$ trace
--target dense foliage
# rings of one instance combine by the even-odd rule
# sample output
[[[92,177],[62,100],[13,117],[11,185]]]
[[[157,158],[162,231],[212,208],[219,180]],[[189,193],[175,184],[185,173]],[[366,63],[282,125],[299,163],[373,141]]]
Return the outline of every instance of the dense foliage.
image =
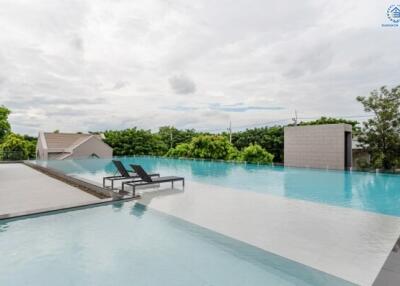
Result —
[[[120,156],[139,155],[163,155],[167,152],[168,148],[166,144],[162,140],[159,134],[154,134],[149,130],[145,130],[134,128],[127,129],[118,131],[107,131],[104,133],[105,137],[105,142],[111,146],[114,150],[114,155]]]
[[[11,132],[11,127],[8,121],[8,117],[10,113],[10,110],[3,106],[0,106],[0,143],[2,142],[7,135],[8,134]]]
[[[240,151],[230,143],[228,139],[224,136],[218,135],[200,135],[193,138],[190,143],[184,143],[177,145],[175,148],[171,148],[166,155],[169,157],[180,157],[195,158],[208,159],[223,160],[244,161],[252,163],[272,163],[273,155],[269,153],[259,145],[254,145],[252,144]]]
[[[192,129],[182,130],[169,126],[159,127],[159,132],[152,133],[150,130],[143,130],[135,128],[117,131],[106,131],[104,134],[109,145],[114,148],[114,154],[123,156],[136,155],[155,155],[160,156],[165,155],[171,157],[183,157],[244,161],[255,161],[252,159],[242,157],[245,147],[254,146],[248,150],[258,150],[257,145],[271,154],[274,162],[283,162],[284,130],[284,126],[278,126],[255,128],[232,133],[232,144],[229,143],[229,136],[226,132],[214,135],[197,132]],[[308,122],[301,122],[300,125],[306,125],[346,123],[353,125],[353,130],[357,130],[357,122],[343,119],[321,117],[320,119]],[[270,161],[269,157],[266,161]]]
[[[191,146],[191,151],[190,155],[194,158],[213,159],[220,159],[225,160],[229,159],[229,151],[232,147],[227,138],[223,136],[213,135],[202,135],[193,138],[190,144]]]
[[[244,148],[242,152],[240,157],[241,161],[264,164],[268,163],[272,163],[273,161],[274,156],[273,155],[269,153],[259,145],[257,144],[252,144],[245,148]]]
[[[10,133],[4,138],[3,142],[0,146],[0,147],[2,151],[1,155],[3,160],[24,160],[29,159],[30,151],[31,145],[30,147],[30,142],[26,140],[21,136],[16,134]]]
[[[191,143],[186,143],[178,144],[175,148],[171,148],[165,156],[172,157],[186,157],[191,158],[212,159],[229,160],[237,156],[237,151],[235,147],[231,144],[225,136],[217,135],[199,135],[192,138]]]
[[[364,121],[362,133],[358,138],[359,141],[363,146],[371,155],[371,162],[374,168],[378,168],[391,169],[400,166],[400,86],[390,89],[383,87],[378,90],[373,91],[368,97],[357,97],[357,100],[363,104],[365,111],[374,113],[375,117],[365,122]]]
[[[174,148],[179,144],[185,143],[189,143],[192,139],[195,136],[199,134],[193,129],[180,130],[174,127],[170,126],[164,126],[159,128],[158,134],[163,142],[168,148],[168,149],[173,148]]]
[[[191,145],[188,143],[182,143],[173,148],[169,149],[169,150],[166,154],[167,157],[172,157],[179,158],[183,157],[190,158],[191,156]]]
[[[266,150],[274,155],[274,162],[283,162],[284,133],[283,126],[275,126],[271,127],[266,127],[250,129],[240,132],[234,132],[232,135],[232,144],[239,150],[243,149],[251,144],[256,144],[260,146]]]
[[[33,159],[36,158],[36,152],[37,138],[32,136],[26,135],[22,135],[23,139],[26,141],[27,145],[26,145],[28,149],[28,155],[29,159]]]
[[[3,106],[0,106],[0,160],[23,160],[33,158],[35,157],[36,143],[36,138],[25,135],[25,136],[18,135],[11,132],[11,127],[8,121],[8,117],[11,112],[10,110]]]

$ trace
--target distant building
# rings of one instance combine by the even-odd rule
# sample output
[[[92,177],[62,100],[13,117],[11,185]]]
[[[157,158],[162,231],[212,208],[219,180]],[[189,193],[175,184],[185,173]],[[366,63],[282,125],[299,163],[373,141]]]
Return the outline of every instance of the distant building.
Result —
[[[113,149],[103,141],[100,135],[68,133],[54,133],[40,132],[38,138],[36,149],[36,158],[40,160],[60,160],[76,158],[88,158],[92,157],[97,158],[108,158],[113,156]]]
[[[324,125],[316,125],[284,127],[284,166],[318,168],[339,169],[341,170],[350,168],[352,165],[352,126],[348,124],[328,124]]]

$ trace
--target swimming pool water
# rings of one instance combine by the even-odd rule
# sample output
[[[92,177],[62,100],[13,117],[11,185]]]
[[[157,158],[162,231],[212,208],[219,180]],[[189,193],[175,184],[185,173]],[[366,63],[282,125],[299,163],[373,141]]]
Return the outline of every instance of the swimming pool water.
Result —
[[[261,250],[194,225],[131,202],[100,206],[49,215],[33,216],[23,219],[0,221],[0,285],[26,286],[62,285],[148,285],[182,286],[213,285],[248,286],[267,285],[352,285],[338,278]]]
[[[127,166],[133,163],[142,165],[148,172],[158,172],[164,175],[180,175],[189,180],[215,185],[233,188],[242,191],[249,191],[272,194],[291,198],[344,207],[390,215],[400,216],[400,175],[309,169],[236,164],[220,162],[200,161],[147,157],[124,157],[118,158]],[[103,176],[115,174],[115,169],[110,159],[82,159],[78,160],[52,161],[42,161],[38,163],[61,171],[71,175],[75,175],[99,182]]]

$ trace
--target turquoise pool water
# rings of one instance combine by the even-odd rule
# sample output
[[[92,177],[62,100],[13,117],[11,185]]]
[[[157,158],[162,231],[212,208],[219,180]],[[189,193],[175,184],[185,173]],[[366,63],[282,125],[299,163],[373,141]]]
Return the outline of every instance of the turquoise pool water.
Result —
[[[249,191],[272,194],[291,198],[356,209],[390,215],[400,216],[400,175],[320,170],[236,164],[218,162],[183,160],[147,157],[122,157],[120,158],[126,166],[133,163],[140,164],[149,172],[158,172],[164,175],[180,175],[186,177],[186,179],[214,185],[229,187],[243,191]],[[100,182],[103,176],[114,174],[115,170],[111,160],[97,159],[83,159],[81,160],[49,161],[38,162],[43,165],[60,170],[68,174],[75,175]]]
[[[101,285],[181,286],[213,285],[248,286],[267,285],[352,285],[340,279],[272,254],[156,211],[147,209],[143,206],[132,202],[127,202],[47,215],[29,217],[24,219],[0,221],[0,285],[26,286],[63,285],[73,286]]]

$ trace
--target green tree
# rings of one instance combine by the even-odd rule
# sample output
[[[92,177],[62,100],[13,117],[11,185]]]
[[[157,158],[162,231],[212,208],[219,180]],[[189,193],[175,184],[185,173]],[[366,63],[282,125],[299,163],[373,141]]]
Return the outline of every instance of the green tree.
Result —
[[[241,160],[244,161],[251,163],[258,163],[262,164],[271,163],[273,162],[273,157],[275,157],[260,146],[261,145],[255,144],[251,144],[247,147],[242,150],[241,155]]]
[[[218,135],[199,135],[201,136],[194,137],[191,142],[192,151],[191,152],[192,157],[196,158],[211,159],[220,159],[224,160],[228,159],[231,146],[229,142],[226,137]]]
[[[28,142],[29,158],[32,159],[36,157],[36,153],[37,137],[35,137],[27,135],[22,135],[23,139]]]
[[[400,164],[400,86],[390,89],[384,86],[377,90],[372,91],[368,97],[358,96],[357,100],[362,103],[366,112],[373,112],[375,117],[364,122],[362,133],[358,139],[362,145],[371,155],[371,160],[374,167],[377,168],[391,169]]]
[[[180,158],[184,157],[188,158],[191,157],[191,151],[192,149],[190,144],[188,143],[182,143],[173,148],[172,148],[167,152],[165,156],[170,157]]]
[[[9,122],[8,121],[8,117],[10,113],[10,110],[3,106],[0,106],[0,144],[4,138],[11,132],[11,127]]]
[[[185,143],[189,143],[196,134],[196,131],[193,129],[180,130],[174,127],[170,126],[164,126],[159,128],[158,135],[159,135],[161,139],[168,148],[175,148],[178,144]]]
[[[228,150],[228,153],[227,160],[234,161],[241,161],[241,153],[237,148],[232,145],[231,145]]]
[[[29,159],[30,149],[30,145],[29,141],[27,141],[21,136],[16,134],[10,133],[5,138],[3,142],[0,146],[0,148],[2,152],[2,159],[5,160],[24,160]]]
[[[163,155],[167,152],[168,148],[162,140],[158,134],[152,134],[150,130],[145,130],[134,128],[130,128],[132,129],[128,129],[117,131],[108,131],[104,132],[105,142],[111,146],[114,150],[114,154],[122,156],[135,155]]]
[[[232,160],[238,157],[238,152],[236,148],[228,141],[226,137],[219,135],[198,135],[200,136],[193,137],[190,143],[183,143],[178,145],[174,148],[171,148],[166,155],[170,157],[186,157],[207,159],[211,159]]]
[[[282,126],[274,126],[270,127],[265,127],[249,129],[239,132],[234,132],[232,135],[232,143],[237,149],[242,150],[251,144],[257,144],[266,150],[274,155],[274,162],[283,162],[284,135],[284,130]]]

